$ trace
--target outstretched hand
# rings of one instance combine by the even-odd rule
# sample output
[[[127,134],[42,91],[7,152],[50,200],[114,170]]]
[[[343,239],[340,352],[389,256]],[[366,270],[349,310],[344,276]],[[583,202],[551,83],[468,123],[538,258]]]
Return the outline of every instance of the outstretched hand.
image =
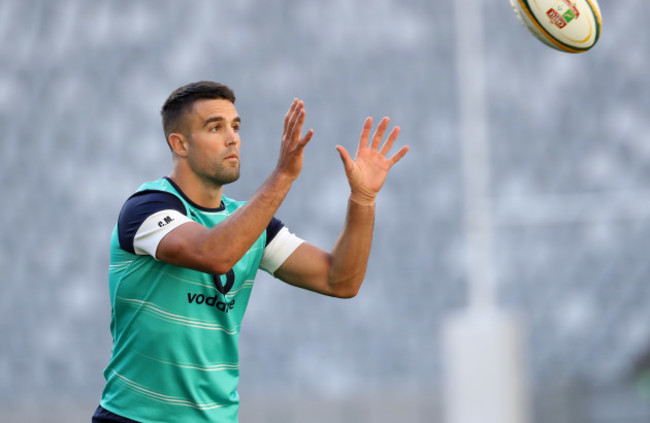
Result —
[[[336,146],[344,166],[346,175],[351,189],[350,200],[363,204],[374,204],[375,198],[382,187],[390,168],[402,158],[409,151],[409,146],[404,146],[389,159],[387,156],[399,134],[400,128],[396,126],[392,129],[385,142],[381,145],[382,141],[390,120],[388,117],[384,117],[380,122],[371,140],[370,133],[372,127],[373,119],[369,117],[365,121],[354,161],[347,150],[340,145]]]
[[[313,135],[313,129],[308,130],[306,134],[302,137],[302,129],[305,119],[306,114],[303,101],[294,98],[289,110],[285,116],[280,155],[277,166],[277,169],[285,173],[293,179],[297,178],[302,169],[304,148],[309,142]]]

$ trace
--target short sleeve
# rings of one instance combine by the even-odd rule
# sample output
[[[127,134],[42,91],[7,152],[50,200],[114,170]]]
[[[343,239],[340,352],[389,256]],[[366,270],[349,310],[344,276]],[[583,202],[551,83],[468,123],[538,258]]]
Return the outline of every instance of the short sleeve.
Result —
[[[131,196],[125,203],[119,215],[117,228],[120,247],[124,250],[134,254],[150,254],[146,251],[151,249],[151,246],[143,245],[136,250],[136,236],[141,241],[149,242],[154,239],[153,232],[164,233],[158,240],[172,229],[190,220],[187,216],[186,208],[181,200],[173,194],[161,191],[148,190],[139,192]],[[148,225],[142,227],[146,220]]]

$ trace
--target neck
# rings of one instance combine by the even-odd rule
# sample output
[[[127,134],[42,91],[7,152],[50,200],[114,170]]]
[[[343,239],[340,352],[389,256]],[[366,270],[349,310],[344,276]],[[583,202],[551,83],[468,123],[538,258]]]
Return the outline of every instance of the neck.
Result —
[[[194,173],[190,172],[182,172],[177,169],[173,169],[169,176],[179,187],[183,192],[191,201],[200,206],[206,208],[219,208],[221,205],[223,191],[223,187],[211,183],[202,179]]]

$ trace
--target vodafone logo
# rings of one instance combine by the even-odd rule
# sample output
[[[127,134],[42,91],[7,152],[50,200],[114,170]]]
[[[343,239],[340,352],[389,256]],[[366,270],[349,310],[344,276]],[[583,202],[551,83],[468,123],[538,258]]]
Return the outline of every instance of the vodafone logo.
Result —
[[[188,303],[193,304],[203,304],[210,307],[214,307],[223,312],[227,313],[234,308],[235,303],[234,299],[229,302],[219,301],[218,296],[207,297],[202,294],[191,293],[187,293]]]
[[[196,304],[200,305],[203,304],[210,307],[214,307],[223,312],[227,313],[235,307],[235,300],[233,299],[228,302],[218,300],[218,295],[213,296],[209,296],[199,293],[195,293],[187,292],[188,304]],[[224,286],[220,275],[212,275],[213,281],[218,292],[219,292],[223,295],[225,301],[225,296],[233,286],[235,281],[235,275],[232,269],[226,273],[226,285]]]

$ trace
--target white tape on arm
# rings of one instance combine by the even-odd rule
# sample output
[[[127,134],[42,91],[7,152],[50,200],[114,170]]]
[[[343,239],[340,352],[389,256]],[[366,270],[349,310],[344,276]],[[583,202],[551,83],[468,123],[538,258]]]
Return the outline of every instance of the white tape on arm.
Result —
[[[137,255],[150,255],[155,258],[158,245],[162,238],[172,230],[185,223],[192,221],[190,218],[176,210],[162,210],[151,215],[142,223],[135,235],[134,240],[134,250]]]
[[[305,241],[291,233],[286,227],[283,227],[266,247],[263,254],[259,267],[272,275],[298,247],[298,246]]]

